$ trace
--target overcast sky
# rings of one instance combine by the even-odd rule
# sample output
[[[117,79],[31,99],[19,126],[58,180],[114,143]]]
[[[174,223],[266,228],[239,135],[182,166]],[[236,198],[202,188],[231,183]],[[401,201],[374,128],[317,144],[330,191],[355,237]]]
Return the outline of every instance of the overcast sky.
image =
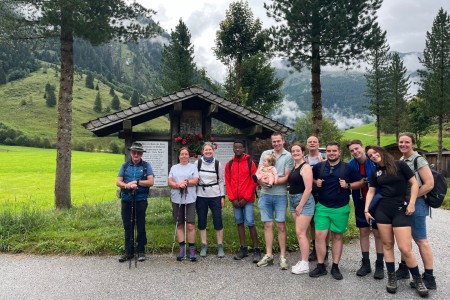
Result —
[[[219,23],[225,18],[225,11],[233,1],[225,0],[136,0],[146,7],[157,11],[155,18],[165,30],[169,31],[174,29],[180,18],[187,24],[192,36],[192,42],[195,48],[195,61],[199,67],[206,67],[209,75],[218,81],[222,81],[226,69],[215,57],[211,49],[214,45],[215,34],[219,27]],[[383,4],[378,13],[378,19],[382,29],[387,31],[387,37],[391,50],[402,52],[420,52],[424,50],[426,32],[431,30],[432,23],[440,7],[442,7],[450,14],[450,0],[384,0]],[[249,4],[255,16],[261,19],[264,27],[270,27],[274,22],[266,16],[262,0],[248,0]],[[416,69],[417,62],[415,54],[404,64],[409,68]]]

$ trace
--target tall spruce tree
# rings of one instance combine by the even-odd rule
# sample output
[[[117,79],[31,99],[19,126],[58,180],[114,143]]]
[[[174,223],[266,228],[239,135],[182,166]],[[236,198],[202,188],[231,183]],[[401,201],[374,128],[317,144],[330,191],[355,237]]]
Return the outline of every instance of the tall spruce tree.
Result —
[[[437,166],[438,170],[443,170],[442,159],[442,151],[443,125],[446,119],[450,117],[450,17],[446,11],[441,8],[433,22],[431,32],[427,32],[423,59],[419,59],[422,64],[425,68],[424,70],[417,70],[421,78],[420,83],[419,96],[424,99],[429,115],[437,119],[438,129],[438,149]]]
[[[215,48],[213,49],[216,57],[228,67],[228,74],[225,85],[226,91],[225,95],[227,99],[236,103],[244,104],[247,100],[248,95],[242,82],[243,71],[243,61],[244,59],[266,51],[266,47],[267,33],[262,30],[262,23],[258,18],[254,19],[253,13],[248,5],[247,1],[237,1],[231,3],[226,11],[226,15],[224,20],[220,22],[219,29],[216,33]]]
[[[97,93],[94,103],[93,110],[97,113],[101,113],[103,108],[102,107],[102,103],[101,99],[100,92],[97,92]]]
[[[86,77],[85,80],[85,86],[90,89],[94,89],[94,77],[92,73],[93,72],[88,72]]]
[[[396,133],[396,140],[398,140],[399,134],[401,132],[407,127],[408,120],[406,106],[407,108],[407,95],[410,84],[409,80],[409,76],[406,75],[407,71],[400,56],[396,51],[391,56],[391,64],[389,65],[387,70],[388,74],[388,93],[386,105],[384,111],[386,122],[383,123],[383,131],[387,133]]]
[[[387,69],[390,62],[390,57],[388,53],[390,48],[386,39],[386,32],[381,30],[378,26],[373,26],[372,35],[375,42],[367,57],[367,61],[370,66],[366,71],[365,78],[366,76],[367,86],[366,95],[369,99],[368,110],[376,117],[377,141],[377,145],[381,145],[381,123],[384,121],[382,117],[386,112],[386,98],[388,94],[389,86],[389,78]]]
[[[165,93],[168,94],[193,85],[196,83],[196,66],[194,62],[194,47],[191,43],[191,35],[189,30],[185,23],[180,19],[178,24],[175,28],[175,31],[171,31],[171,40],[169,45],[164,46],[162,54],[161,68],[162,76],[162,85]]]
[[[57,102],[56,96],[55,94],[55,90],[52,86],[46,93],[46,104],[48,107],[52,107],[56,106]]]
[[[358,60],[364,58],[365,51],[373,46],[372,27],[376,25],[376,12],[381,5],[382,0],[296,0],[273,0],[268,4],[264,4],[269,16],[280,24],[271,28],[271,34],[277,50],[282,56],[287,58],[292,66],[298,71],[302,71],[305,66],[311,69],[311,82],[312,106],[314,134],[320,137],[322,118],[322,100],[321,75],[321,66],[342,64],[349,65]]]
[[[119,97],[115,94],[113,97],[113,98],[111,102],[111,108],[115,110],[119,110],[120,108],[120,102]]]
[[[137,106],[140,102],[140,97],[137,91],[135,90],[134,90],[130,100],[130,105],[133,106]]]
[[[144,25],[136,19],[143,17],[150,18],[155,12],[146,8],[135,2],[128,4],[123,0],[111,0],[107,1],[89,0],[2,0],[15,9],[16,15],[13,19],[14,25],[9,32],[9,39],[30,39],[55,37],[59,38],[60,46],[60,84],[58,106],[57,145],[57,155],[55,185],[55,207],[59,209],[71,207],[71,151],[73,82],[74,74],[73,49],[74,37],[79,37],[88,41],[94,45],[98,45],[115,39],[122,41],[136,40],[140,37],[147,37],[157,31],[153,22]]]

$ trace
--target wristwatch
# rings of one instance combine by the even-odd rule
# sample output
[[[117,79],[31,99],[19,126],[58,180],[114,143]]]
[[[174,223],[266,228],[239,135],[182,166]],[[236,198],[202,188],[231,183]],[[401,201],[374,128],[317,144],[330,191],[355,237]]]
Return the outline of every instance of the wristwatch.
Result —
[[[137,180],[137,186],[139,186],[139,184],[140,180]]]
[[[350,189],[351,189],[351,184],[349,183],[347,183],[347,188]]]

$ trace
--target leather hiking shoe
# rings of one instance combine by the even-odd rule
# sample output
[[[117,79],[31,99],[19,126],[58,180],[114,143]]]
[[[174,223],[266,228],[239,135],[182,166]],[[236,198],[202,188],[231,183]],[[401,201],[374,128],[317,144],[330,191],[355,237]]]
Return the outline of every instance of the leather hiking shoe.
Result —
[[[375,264],[375,268],[374,277],[376,279],[384,279],[384,266],[383,261],[379,261],[377,260]]]
[[[146,260],[146,256],[145,253],[141,252],[142,253],[138,253],[138,261],[142,262]]]
[[[330,272],[333,278],[337,280],[341,280],[343,279],[343,275],[341,273],[338,267],[332,267]]]
[[[413,276],[413,282],[416,290],[421,297],[428,297],[429,293],[423,281],[421,276]]]
[[[400,262],[399,264],[399,268],[395,271],[397,280],[405,279],[409,279],[410,277],[409,269],[405,263]]]
[[[202,244],[201,247],[200,256],[202,257],[206,257],[207,255],[207,251],[208,245],[206,244]]]
[[[261,259],[261,249],[259,248],[255,248],[254,247],[253,252],[252,262],[255,263],[259,262]]]
[[[389,272],[387,273],[388,277],[388,282],[386,286],[387,293],[388,292],[393,294],[396,293],[398,285],[397,281],[396,272]]]
[[[233,258],[236,260],[241,260],[246,257],[248,257],[248,248],[244,246],[241,246],[239,250]]]
[[[271,257],[266,254],[257,264],[258,267],[264,267],[273,265],[273,256]]]
[[[288,264],[286,258],[282,256],[280,256],[279,266],[281,270],[287,270],[288,268]]]
[[[313,249],[309,255],[308,260],[309,262],[316,261],[317,259],[317,254],[315,249]]]
[[[436,284],[435,277],[426,273],[423,273],[422,276],[422,280],[425,285],[426,288],[430,290],[431,289],[436,290],[437,288]],[[412,281],[410,283],[411,288],[416,288],[415,283],[416,282]]]
[[[125,255],[121,255],[118,260],[120,263],[130,260],[134,257],[134,255],[128,254],[123,254]]]
[[[324,264],[317,264],[316,268],[310,272],[309,271],[309,276],[312,277],[318,277],[326,275],[328,273],[326,269]]]
[[[361,263],[361,267],[357,270],[356,275],[359,276],[365,276],[370,273],[371,273],[371,269],[370,260],[362,259]]]

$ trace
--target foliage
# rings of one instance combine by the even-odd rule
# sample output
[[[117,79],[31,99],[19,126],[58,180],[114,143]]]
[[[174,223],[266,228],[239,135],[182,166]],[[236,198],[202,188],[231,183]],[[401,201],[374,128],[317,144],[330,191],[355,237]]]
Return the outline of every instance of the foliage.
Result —
[[[132,95],[130,101],[130,105],[133,106],[137,106],[140,102],[140,97],[137,91],[135,90]]]
[[[215,137],[212,135],[204,135],[200,133],[199,134],[187,133],[181,133],[175,137],[173,143],[174,153],[178,153],[181,147],[188,147],[190,154],[191,157],[196,157],[202,154],[202,149],[203,145],[207,142],[212,143],[217,149],[217,146],[214,141],[215,141]]]
[[[337,1],[333,0],[311,1],[272,0],[270,4],[264,4],[269,16],[273,18],[279,25],[272,27],[270,32],[276,49],[282,56],[287,57],[291,65],[298,71],[302,71],[303,65],[311,68],[311,85],[313,121],[314,134],[320,136],[322,117],[321,81],[320,83],[321,66],[343,64],[350,65],[359,59],[364,58],[365,51],[373,46],[373,38],[371,34],[372,27],[376,25],[376,11],[381,6],[382,0]]]
[[[121,108],[120,105],[120,101],[117,95],[114,95],[112,100],[111,103],[111,108],[115,110],[119,110]]]
[[[52,107],[56,106],[57,102],[57,101],[54,88],[46,92],[46,104],[48,107]]]
[[[391,57],[391,63],[387,70],[388,76],[388,92],[386,106],[383,115],[385,119],[381,127],[385,133],[395,133],[398,140],[399,133],[406,130],[408,125],[407,122],[408,120],[406,108],[408,104],[406,99],[408,91],[410,85],[409,80],[409,76],[406,76],[407,70],[402,61],[398,53],[394,52]]]
[[[442,162],[442,153],[443,125],[446,119],[450,117],[450,16],[441,7],[433,23],[431,32],[427,32],[426,43],[423,59],[419,60],[425,68],[424,70],[417,70],[421,78],[420,83],[419,96],[424,99],[430,116],[437,118],[438,130],[438,145],[437,170],[443,169]]]
[[[267,32],[263,31],[261,22],[258,18],[254,19],[253,14],[249,6],[247,1],[237,1],[231,3],[226,11],[224,20],[220,22],[219,29],[216,34],[214,53],[219,60],[227,66],[228,70],[228,74],[225,85],[225,97],[231,101],[241,104],[245,104],[248,98],[246,90],[249,86],[244,86],[243,81],[243,60],[266,51]]]
[[[101,99],[100,92],[97,92],[97,93],[94,103],[93,110],[97,113],[101,113],[102,111],[102,103]]]
[[[90,89],[94,89],[94,77],[92,73],[90,72],[88,72],[85,80],[85,86]]]
[[[408,123],[410,132],[414,133],[416,138],[416,144],[418,148],[422,148],[422,140],[421,142],[422,137],[426,135],[431,129],[432,119],[428,116],[427,111],[426,105],[424,100],[418,97],[413,97],[408,103],[407,109]]]
[[[312,113],[310,112],[303,116],[298,119],[295,128],[295,139],[299,142],[306,143],[307,138],[312,135],[314,135]],[[336,125],[335,121],[326,117],[323,119],[322,126],[321,134],[318,139],[324,143],[331,141],[341,142],[343,135]]]
[[[169,94],[191,86],[196,83],[196,66],[194,60],[194,47],[191,43],[191,34],[185,23],[180,19],[174,31],[171,32],[171,39],[169,44],[165,46],[162,52],[161,69],[162,84],[165,94]]]
[[[380,27],[377,25],[372,30],[373,39],[375,44],[369,52],[367,58],[370,68],[366,69],[366,73],[365,75],[367,83],[367,89],[366,94],[370,100],[368,108],[369,112],[376,116],[377,135],[377,145],[382,144],[380,139],[383,119],[383,117],[386,113],[386,98],[389,93],[389,89],[388,66],[390,61],[390,57],[388,53],[390,48],[386,39],[386,32],[381,31]]]

